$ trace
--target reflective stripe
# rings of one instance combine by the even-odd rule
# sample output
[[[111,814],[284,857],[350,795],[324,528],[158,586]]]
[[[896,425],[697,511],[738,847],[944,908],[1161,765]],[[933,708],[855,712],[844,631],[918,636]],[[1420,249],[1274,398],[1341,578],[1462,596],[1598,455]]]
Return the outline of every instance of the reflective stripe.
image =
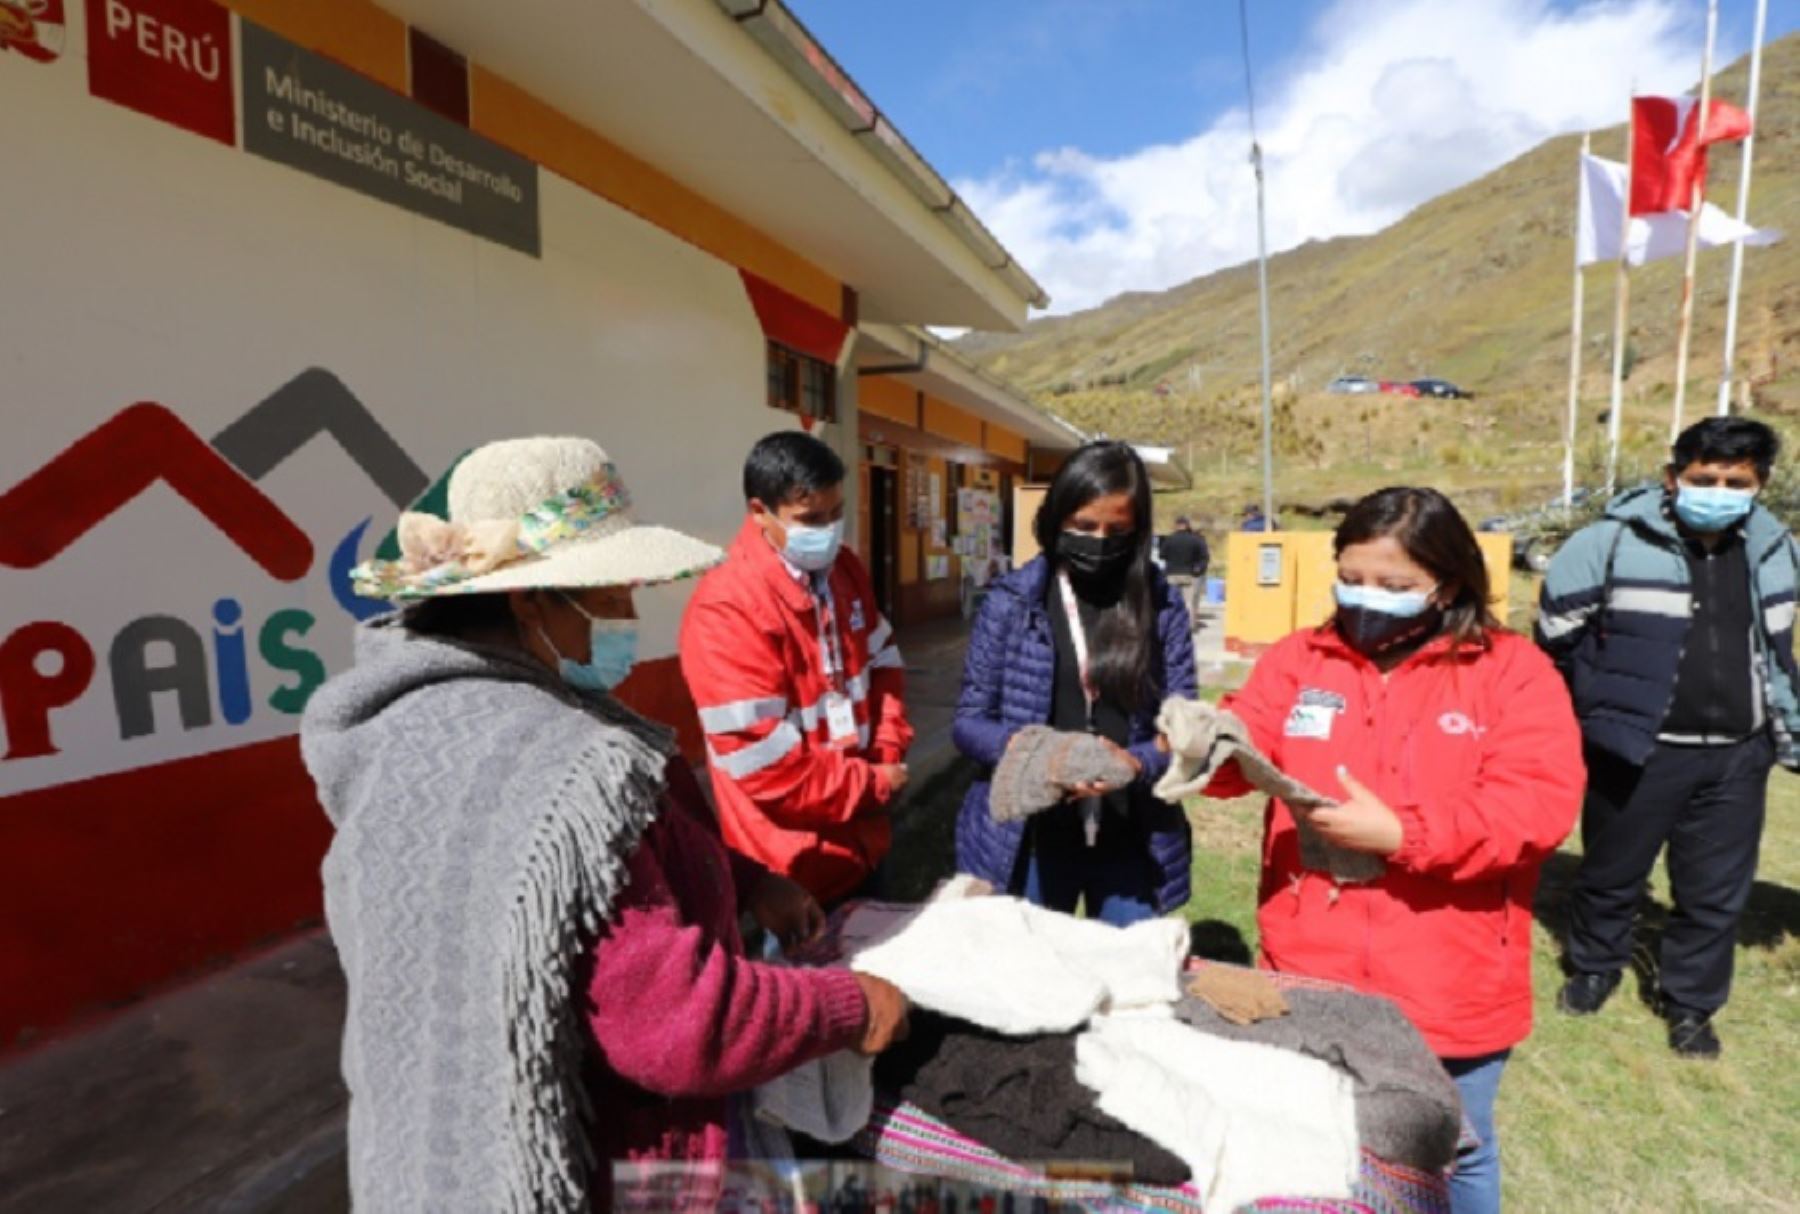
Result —
[[[1691,614],[1691,595],[1684,591],[1655,589],[1636,587],[1621,587],[1614,590],[1611,600],[1611,606],[1614,610],[1676,618],[1688,618]]]
[[[749,728],[761,720],[781,718],[787,711],[787,701],[782,696],[738,701],[699,709],[698,714],[703,730],[710,734],[729,733]]]
[[[1541,635],[1547,639],[1554,640],[1578,630],[1594,616],[1595,607],[1588,607],[1560,614],[1540,616],[1537,626]]]
[[[721,755],[709,744],[709,755],[715,767],[737,780],[770,767],[802,745],[802,736],[791,722],[784,721],[767,737],[758,742],[726,755]]]
[[[891,623],[884,617],[880,617],[877,626],[868,638],[868,647],[870,652],[879,652],[894,633]]]
[[[857,704],[867,699],[870,687],[870,669],[866,668],[846,682],[846,690],[850,699]]]
[[[1793,627],[1796,620],[1796,602],[1790,601],[1767,608],[1764,613],[1765,627],[1771,633],[1783,632]]]
[[[904,668],[904,661],[896,645],[890,644],[875,655],[869,664],[871,668]]]
[[[801,705],[787,713],[787,720],[809,734],[818,724],[822,716],[824,697],[809,704]],[[846,693],[853,704],[866,702],[870,686],[869,674],[866,669],[846,682]]]

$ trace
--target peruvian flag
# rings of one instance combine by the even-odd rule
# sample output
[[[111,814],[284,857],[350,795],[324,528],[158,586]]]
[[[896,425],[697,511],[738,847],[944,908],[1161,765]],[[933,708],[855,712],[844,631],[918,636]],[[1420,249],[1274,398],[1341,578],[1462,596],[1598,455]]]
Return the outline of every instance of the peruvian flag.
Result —
[[[1708,121],[1700,123],[1697,102],[1693,97],[1633,97],[1633,139],[1631,173],[1631,215],[1642,216],[1677,210],[1691,211],[1693,190],[1697,181],[1704,189],[1707,146],[1714,143],[1739,141],[1751,134],[1751,117],[1743,110],[1719,100],[1710,101]]]

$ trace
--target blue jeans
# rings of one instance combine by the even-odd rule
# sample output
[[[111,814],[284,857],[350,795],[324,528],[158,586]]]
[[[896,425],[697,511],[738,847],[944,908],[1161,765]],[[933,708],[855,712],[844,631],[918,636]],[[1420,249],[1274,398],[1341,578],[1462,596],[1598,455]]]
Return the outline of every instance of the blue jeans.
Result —
[[[1015,879],[1013,892],[1031,903],[1070,914],[1082,903],[1087,916],[1119,927],[1156,917],[1157,872],[1144,838],[1122,815],[1107,810],[1094,846],[1088,847],[1079,816],[1072,805],[1064,804],[1040,813],[1030,822],[1022,848],[1020,875]]]
[[[1501,1207],[1501,1177],[1499,1144],[1495,1127],[1494,1108],[1502,1072],[1510,1055],[1510,1049],[1487,1055],[1461,1059],[1445,1058],[1440,1060],[1458,1087],[1467,1119],[1481,1142],[1458,1158],[1450,1183],[1451,1214],[1499,1214]]]

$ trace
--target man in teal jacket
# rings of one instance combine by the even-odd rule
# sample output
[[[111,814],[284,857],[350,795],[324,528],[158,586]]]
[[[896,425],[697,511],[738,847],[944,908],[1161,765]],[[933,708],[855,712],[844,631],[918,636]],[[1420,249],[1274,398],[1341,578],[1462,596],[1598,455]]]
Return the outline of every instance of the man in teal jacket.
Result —
[[[1565,958],[1569,974],[1557,1005],[1574,1016],[1596,1013],[1612,994],[1630,957],[1634,914],[1658,855],[1666,843],[1674,907],[1662,940],[1658,985],[1671,1048],[1684,1057],[1714,1058],[1721,1048],[1711,1020],[1729,996],[1736,926],[1752,887],[1772,765],[1799,766],[1800,706],[1793,633],[1799,560],[1788,528],[1757,502],[1779,450],[1778,436],[1764,423],[1742,418],[1710,418],[1678,437],[1664,483],[1619,495],[1601,520],[1575,534],[1554,558],[1543,588],[1536,637],[1567,677],[1583,731],[1590,780],[1582,824],[1584,853],[1573,891]]]

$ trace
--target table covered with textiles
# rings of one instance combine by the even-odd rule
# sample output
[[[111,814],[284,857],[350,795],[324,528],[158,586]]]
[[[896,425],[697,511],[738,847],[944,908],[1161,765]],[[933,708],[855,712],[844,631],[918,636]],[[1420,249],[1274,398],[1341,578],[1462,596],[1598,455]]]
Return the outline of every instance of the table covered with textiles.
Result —
[[[1094,926],[994,897],[984,909],[996,923],[1017,910],[1028,934],[1048,927],[1084,942],[1060,959],[1075,973],[1092,966],[1110,993],[1076,1026],[1056,990],[957,925],[942,965],[882,954],[883,917],[904,924],[907,908],[855,903],[833,912],[823,937],[793,957],[801,964],[850,964],[893,980],[915,1000],[916,1038],[860,1072],[867,1091],[836,1114],[842,1130],[829,1136],[885,1168],[1098,1210],[1229,1214],[1229,1210],[1341,1212],[1345,1214],[1435,1214],[1449,1209],[1444,1163],[1455,1152],[1460,1118],[1453,1087],[1392,1004],[1298,975],[1262,974],[1293,1008],[1267,1026],[1233,1024],[1185,993],[1143,1020],[1113,1013],[1109,1002],[1131,1003],[1134,978],[1118,958],[1167,950],[1177,927],[1167,921],[1112,940]],[[1161,1107],[1143,1093],[1164,1078],[1148,1069],[1190,1044],[1254,1055],[1260,1082],[1233,1081],[1256,1108],[1235,1131],[1206,1128],[1200,1138],[1164,1131],[1161,1122],[1181,1119],[1190,1092],[1172,1082]],[[1006,1023],[1018,1010],[959,1003],[944,987],[962,974],[1011,967],[1006,981],[1032,995],[1023,1023]],[[1307,1106],[1330,1104],[1312,1084],[1323,1073],[1341,1085],[1342,1105],[1355,1093],[1354,1120],[1337,1137]],[[1298,1177],[1319,1157],[1335,1158],[1339,1183],[1321,1188],[1316,1167],[1300,1195],[1285,1197],[1268,1179],[1290,1165]],[[1172,981],[1250,973],[1232,965],[1187,958],[1184,934],[1170,965]],[[1254,1167],[1204,1168],[1213,1155],[1255,1154],[1258,1135],[1266,1155],[1259,1178]],[[1129,1178],[1110,1175],[1096,1164],[1128,1160]],[[1198,1066],[1236,1062],[1239,1054],[1202,1054]],[[1278,1123],[1289,1100],[1296,1118],[1292,1133]],[[1386,1023],[1390,1041],[1362,1048]],[[1311,1031],[1329,1048],[1298,1039]]]

